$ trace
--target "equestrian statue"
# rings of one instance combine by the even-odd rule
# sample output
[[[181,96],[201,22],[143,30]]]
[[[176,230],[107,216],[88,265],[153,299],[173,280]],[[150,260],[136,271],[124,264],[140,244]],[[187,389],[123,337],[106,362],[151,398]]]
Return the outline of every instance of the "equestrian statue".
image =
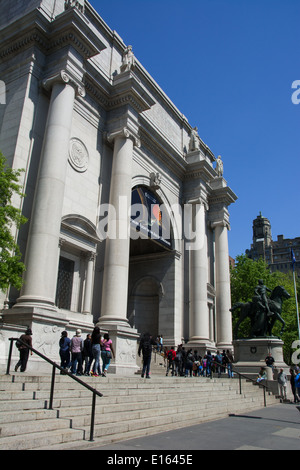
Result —
[[[249,316],[251,324],[250,338],[261,337],[268,337],[272,336],[272,332],[274,325],[277,320],[281,322],[282,326],[280,333],[280,335],[284,332],[285,322],[281,316],[283,300],[290,298],[290,295],[283,286],[277,286],[272,291],[265,286],[263,280],[260,279],[256,288],[251,302],[243,303],[235,303],[230,310],[232,312],[240,308],[239,318],[234,330],[234,338],[237,339],[239,327],[244,320]],[[267,292],[270,292],[270,297],[267,296]]]

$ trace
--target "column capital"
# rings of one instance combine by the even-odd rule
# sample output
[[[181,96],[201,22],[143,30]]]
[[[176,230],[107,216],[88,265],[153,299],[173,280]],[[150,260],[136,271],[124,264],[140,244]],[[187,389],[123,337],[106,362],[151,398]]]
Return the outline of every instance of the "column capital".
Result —
[[[43,88],[47,90],[47,91],[51,90],[54,84],[57,83],[68,84],[74,87],[76,95],[77,96],[85,97],[85,89],[84,85],[73,78],[67,71],[63,70],[61,70],[61,71],[54,75],[43,80],[42,83]]]
[[[134,133],[127,127],[122,128],[107,134],[107,139],[109,143],[113,143],[116,138],[129,138],[133,140],[134,146],[140,148],[141,144],[139,137]]]
[[[209,209],[209,206],[205,198],[201,196],[199,196],[195,198],[188,198],[185,202],[185,204],[198,205],[196,204],[203,205],[206,211],[210,210]]]
[[[230,223],[228,221],[222,220],[218,220],[220,221],[215,221],[210,223],[212,229],[215,229],[217,227],[226,227],[229,231],[230,229]]]

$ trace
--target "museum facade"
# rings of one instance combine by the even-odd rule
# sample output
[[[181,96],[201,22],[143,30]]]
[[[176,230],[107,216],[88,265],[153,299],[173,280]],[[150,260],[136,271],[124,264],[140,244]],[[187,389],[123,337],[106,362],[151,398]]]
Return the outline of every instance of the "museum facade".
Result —
[[[14,201],[29,221],[16,234],[26,267],[21,293],[12,288],[1,296],[0,355],[2,365],[7,351],[9,337],[18,335],[27,325],[33,329],[33,347],[52,359],[58,359],[58,342],[62,331],[66,329],[71,337],[79,327],[85,335],[97,325],[113,339],[116,355],[111,371],[131,374],[136,370],[137,340],[147,330],[154,336],[162,334],[166,345],[176,345],[182,342],[201,351],[232,348],[232,337],[228,241],[229,219],[228,206],[236,201],[236,196],[223,177],[223,164],[200,138],[197,130],[175,106],[134,56],[134,48],[125,45],[119,35],[106,24],[87,0],[3,0],[0,23],[1,49],[0,79],[5,83],[5,104],[0,106],[0,149],[13,169],[24,169],[21,181],[26,198]]]

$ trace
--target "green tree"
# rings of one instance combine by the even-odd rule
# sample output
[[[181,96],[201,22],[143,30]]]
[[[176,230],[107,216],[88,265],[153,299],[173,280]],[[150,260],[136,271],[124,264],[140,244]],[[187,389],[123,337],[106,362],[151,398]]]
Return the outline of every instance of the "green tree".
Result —
[[[237,302],[245,303],[251,301],[254,294],[254,290],[257,285],[259,279],[262,279],[267,287],[272,290],[278,285],[282,285],[291,296],[289,300],[284,300],[283,305],[282,316],[286,324],[284,333],[281,335],[284,342],[284,356],[286,363],[290,363],[292,351],[291,345],[298,337],[296,306],[292,272],[285,274],[278,271],[271,273],[268,266],[262,258],[257,261],[252,260],[245,255],[241,255],[236,258],[235,268],[231,268],[231,295],[232,305]],[[245,338],[249,336],[250,328],[250,320],[248,319],[241,324],[239,336]],[[278,336],[282,325],[278,322],[274,325],[273,336]],[[239,311],[233,312],[233,328],[238,320]]]
[[[14,227],[18,229],[22,224],[26,223],[27,219],[22,214],[20,210],[12,205],[12,200],[15,193],[24,198],[19,180],[21,174],[23,170],[14,170],[7,165],[6,160],[0,151],[0,288],[3,292],[11,285],[19,289],[22,287],[22,275],[25,269],[25,265],[20,261],[21,255],[19,248],[12,233]]]

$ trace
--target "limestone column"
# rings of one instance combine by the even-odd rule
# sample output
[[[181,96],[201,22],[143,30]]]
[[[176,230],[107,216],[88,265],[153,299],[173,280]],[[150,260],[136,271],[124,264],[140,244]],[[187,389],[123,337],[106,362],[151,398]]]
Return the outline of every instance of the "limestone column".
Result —
[[[232,346],[232,321],[230,309],[231,305],[230,275],[229,264],[228,237],[228,225],[224,222],[214,223],[215,231],[215,255],[216,277],[216,309],[217,331],[217,347],[226,349],[225,348]]]
[[[207,298],[208,266],[207,268],[207,244],[206,223],[205,208],[204,204],[193,204],[195,227],[195,243],[190,243],[190,250],[191,248],[190,258],[190,338],[189,342],[205,344],[209,341],[209,318]]]
[[[133,148],[134,144],[139,145],[138,141],[135,137],[127,128],[123,129],[108,136],[108,140],[114,143],[112,171],[110,193],[110,212],[108,215],[108,236],[106,239],[104,269],[102,294],[101,315],[99,319],[99,325],[120,325],[129,326],[127,319],[128,287],[129,263],[130,231],[131,182],[132,180],[132,164]]]
[[[44,87],[52,91],[45,132],[38,179],[32,213],[25,260],[26,270],[21,296],[18,300],[16,306],[38,306],[55,310],[55,299],[59,253],[59,239],[67,166],[69,142],[71,132],[73,109],[76,88],[83,97],[83,89],[78,87],[66,72],[62,71],[56,76],[44,82]]]
[[[95,257],[95,253],[91,252],[89,254],[88,252],[86,271],[86,276],[84,293],[83,312],[83,313],[88,314],[92,313],[91,312],[92,291],[94,264]]]

